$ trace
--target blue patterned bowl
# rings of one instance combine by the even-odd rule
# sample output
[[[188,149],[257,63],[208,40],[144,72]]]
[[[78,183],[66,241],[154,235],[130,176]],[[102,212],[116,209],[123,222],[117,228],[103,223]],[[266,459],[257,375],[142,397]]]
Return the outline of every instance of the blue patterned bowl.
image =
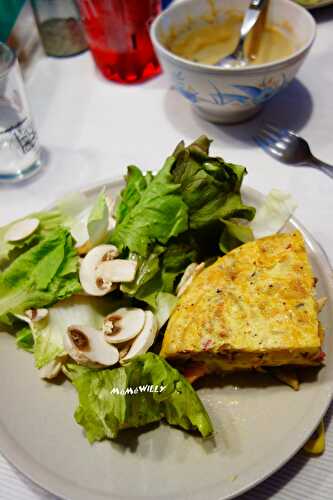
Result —
[[[162,44],[170,30],[180,30],[184,25],[188,25],[188,20],[207,17],[210,8],[214,8],[214,15],[222,22],[226,12],[237,9],[244,12],[248,5],[248,0],[215,0],[214,4],[206,0],[184,0],[173,4],[156,18],[151,27],[151,35],[153,43],[165,73],[169,75],[175,88],[193,105],[195,110],[204,118],[211,122],[224,123],[236,123],[248,119],[258,112],[264,103],[286,87],[296,74],[310,49],[316,35],[316,25],[314,19],[304,8],[289,0],[271,1],[268,14],[269,21],[282,27],[287,25],[291,29],[298,48],[291,56],[271,63],[232,69],[225,69],[215,66],[196,63],[184,59],[171,52]]]

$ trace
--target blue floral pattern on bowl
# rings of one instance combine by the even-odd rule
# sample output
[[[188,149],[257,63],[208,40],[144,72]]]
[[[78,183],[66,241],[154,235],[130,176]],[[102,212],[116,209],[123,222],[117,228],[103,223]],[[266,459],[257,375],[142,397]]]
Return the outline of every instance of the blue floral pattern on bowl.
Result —
[[[229,105],[233,105],[240,106],[246,104],[259,105],[271,98],[281,90],[287,86],[288,82],[285,74],[282,74],[282,77],[278,79],[272,77],[268,79],[264,79],[258,86],[229,84],[230,92],[226,92],[219,89],[213,81],[207,81],[213,90],[207,96],[203,96],[190,84],[185,84],[185,78],[181,70],[177,70],[173,74],[174,85],[177,91],[193,104],[207,103],[220,106]],[[242,93],[232,92],[233,88]]]

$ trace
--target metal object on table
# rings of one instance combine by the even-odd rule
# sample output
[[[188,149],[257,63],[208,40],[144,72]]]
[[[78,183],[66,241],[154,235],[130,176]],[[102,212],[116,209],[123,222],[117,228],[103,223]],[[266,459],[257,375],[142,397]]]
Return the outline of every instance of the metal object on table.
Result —
[[[252,0],[246,12],[241,26],[240,35],[239,41],[237,46],[233,53],[226,57],[220,60],[216,65],[225,68],[241,67],[246,65],[248,62],[245,55],[244,50],[244,45],[246,38],[251,31],[254,27],[258,20],[263,10],[266,6],[268,0]]]
[[[309,145],[306,140],[300,137],[294,132],[285,128],[280,128],[273,124],[265,124],[265,125],[258,134],[254,138],[257,144],[269,154],[282,162],[296,166],[305,166],[317,168],[330,177],[333,178],[333,166],[318,159],[312,153]]]
[[[0,182],[13,182],[26,179],[36,173],[41,166],[39,145],[36,131],[31,118],[25,94],[21,74],[15,53],[6,45],[0,42]]]
[[[43,46],[46,54],[53,57],[70,57],[81,53],[87,50],[87,44],[78,8],[74,0],[31,0],[32,6]]]

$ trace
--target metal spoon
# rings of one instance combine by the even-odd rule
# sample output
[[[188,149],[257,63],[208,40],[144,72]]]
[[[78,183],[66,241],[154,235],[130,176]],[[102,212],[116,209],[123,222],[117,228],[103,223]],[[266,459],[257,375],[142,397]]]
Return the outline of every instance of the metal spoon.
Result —
[[[232,54],[223,58],[215,64],[223,68],[228,68],[241,67],[245,66],[248,62],[244,52],[244,47],[245,39],[257,22],[268,0],[252,0],[245,14],[242,24],[240,32],[240,36],[238,44],[236,48]]]

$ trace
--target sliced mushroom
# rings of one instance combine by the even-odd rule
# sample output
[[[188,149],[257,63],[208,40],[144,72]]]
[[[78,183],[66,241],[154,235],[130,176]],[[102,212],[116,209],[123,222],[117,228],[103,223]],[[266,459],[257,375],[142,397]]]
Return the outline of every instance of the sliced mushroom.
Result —
[[[107,283],[130,282],[134,280],[136,272],[137,266],[137,260],[132,260],[117,259],[113,260],[107,261],[100,263],[97,267],[97,276]]]
[[[119,358],[120,362],[127,354],[131,346],[132,342],[133,341],[129,341],[121,344],[118,344],[117,347],[119,351]]]
[[[157,322],[155,317],[151,311],[145,311],[145,321],[144,326],[142,330],[139,335],[135,338],[127,354],[122,358],[121,362],[124,362],[140,354],[145,354],[154,342],[158,329]]]
[[[87,326],[73,325],[67,328],[64,338],[64,347],[69,356],[79,364],[95,367],[111,366],[117,363],[119,359],[119,352],[114,346],[107,343],[104,338],[103,332]]]
[[[8,242],[16,242],[22,240],[26,238],[35,232],[39,226],[40,222],[38,218],[29,218],[20,221],[11,226],[7,231],[4,236],[4,240]]]
[[[192,282],[195,276],[196,276],[202,271],[205,266],[205,262],[203,262],[199,264],[193,263],[188,266],[187,267],[177,287],[177,297],[180,297],[190,285]]]
[[[46,379],[49,380],[55,378],[60,372],[63,365],[63,361],[59,359],[55,359],[49,363],[39,370],[39,374],[42,379]]]
[[[119,253],[117,248],[112,245],[99,245],[90,250],[81,262],[79,275],[81,284],[83,289],[87,294],[97,296],[102,296],[108,293],[114,289],[112,283],[106,282],[98,277],[96,272],[99,264],[105,261],[111,260],[118,256]]]
[[[33,331],[34,329],[34,323],[42,320],[47,317],[48,313],[48,310],[43,308],[39,308],[41,309],[29,309],[24,312],[24,314],[15,314],[16,317],[22,321],[26,322]]]
[[[136,308],[125,308],[125,307],[117,310],[105,318],[103,328],[105,340],[111,344],[117,344],[129,341],[138,335],[144,327],[145,319],[145,313],[142,309]]]
[[[40,308],[38,309],[29,309],[25,311],[25,314],[31,321],[36,322],[40,321],[44,319],[48,316],[48,309],[44,308]]]

